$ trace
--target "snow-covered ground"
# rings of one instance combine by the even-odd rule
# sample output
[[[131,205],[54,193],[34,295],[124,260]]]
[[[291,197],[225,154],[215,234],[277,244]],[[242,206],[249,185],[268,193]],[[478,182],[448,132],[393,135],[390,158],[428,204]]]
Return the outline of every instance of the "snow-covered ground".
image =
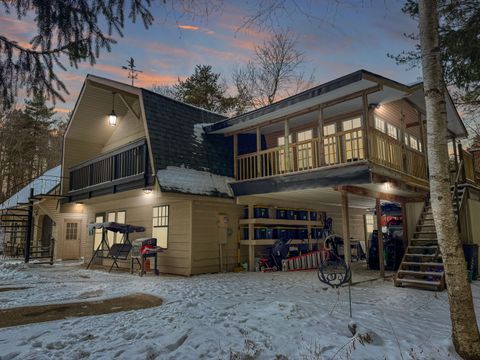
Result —
[[[350,359],[460,359],[454,352],[449,337],[450,325],[446,292],[438,294],[432,292],[394,287],[391,281],[378,280],[360,283],[351,288],[353,301],[353,319],[361,329],[361,333],[370,332],[373,341],[364,346],[356,341],[354,350],[350,342],[352,337],[349,329],[348,288],[341,288],[339,295],[319,282],[315,272],[222,274],[197,276],[189,278],[166,276],[142,278],[128,274],[86,270],[75,264],[58,264],[54,266],[24,265],[18,262],[0,260],[0,287],[29,287],[23,290],[0,292],[0,308],[7,308],[36,304],[76,302],[87,299],[93,300],[140,292],[161,296],[165,302],[161,307],[90,317],[85,317],[0,329],[0,359],[262,359],[347,359],[350,352]],[[478,314],[479,308],[480,286],[478,282],[472,285]]]

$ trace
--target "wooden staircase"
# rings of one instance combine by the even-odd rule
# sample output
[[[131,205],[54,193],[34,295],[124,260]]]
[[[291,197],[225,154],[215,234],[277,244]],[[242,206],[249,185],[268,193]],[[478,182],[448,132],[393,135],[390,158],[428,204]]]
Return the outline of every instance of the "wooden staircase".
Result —
[[[445,289],[445,279],[443,262],[438,243],[430,202],[429,198],[425,204],[421,215],[416,226],[416,230],[405,252],[402,262],[398,271],[394,282],[396,286],[408,286],[421,288],[429,290],[441,291]],[[462,205],[466,190],[464,186],[460,185],[456,187],[452,187],[452,200],[456,217],[458,220],[458,212]]]

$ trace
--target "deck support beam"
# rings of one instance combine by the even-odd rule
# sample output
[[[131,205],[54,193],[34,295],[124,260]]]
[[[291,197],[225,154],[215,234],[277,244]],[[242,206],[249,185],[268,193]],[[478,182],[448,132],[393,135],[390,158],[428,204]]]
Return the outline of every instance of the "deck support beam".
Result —
[[[344,249],[344,258],[347,265],[350,266],[351,260],[351,250],[350,237],[349,218],[348,197],[348,193],[345,191],[341,191],[342,205],[342,227],[343,231]]]
[[[289,139],[290,132],[289,131],[289,123],[288,119],[284,119],[284,150],[285,156],[284,154],[285,166],[285,171],[286,173],[290,172],[291,168],[290,167],[290,159],[289,148],[290,144]]]
[[[376,209],[377,227],[378,249],[379,265],[380,275],[382,278],[385,277],[384,250],[383,236],[382,229],[382,216],[380,199],[376,197]]]
[[[238,153],[238,134],[234,134],[233,137],[233,151],[234,169],[234,179],[238,179],[238,159],[237,161]]]
[[[257,162],[256,167],[257,165],[257,172],[256,170],[257,177],[261,177],[263,176],[262,165],[261,156],[258,155],[261,150],[261,132],[260,127],[257,127],[256,130],[256,148],[257,154],[256,159],[257,157]]]
[[[254,227],[253,223],[249,223],[248,228],[248,238],[249,242],[248,249],[248,263],[249,271],[251,272],[255,271],[255,248],[252,244],[254,239]],[[251,203],[248,206],[248,218],[251,219],[254,217],[254,207]]]
[[[404,250],[406,253],[407,248],[409,244],[408,228],[407,215],[406,202],[404,201],[405,202],[401,202],[401,212],[402,220],[403,238]]]

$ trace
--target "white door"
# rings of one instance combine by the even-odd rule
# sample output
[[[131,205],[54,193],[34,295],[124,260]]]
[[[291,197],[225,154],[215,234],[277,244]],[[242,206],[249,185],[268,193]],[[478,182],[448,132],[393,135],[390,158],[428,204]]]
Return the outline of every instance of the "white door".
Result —
[[[64,234],[63,238],[62,255],[62,259],[66,260],[71,259],[80,259],[81,230],[82,220],[65,219],[64,222],[63,231]]]

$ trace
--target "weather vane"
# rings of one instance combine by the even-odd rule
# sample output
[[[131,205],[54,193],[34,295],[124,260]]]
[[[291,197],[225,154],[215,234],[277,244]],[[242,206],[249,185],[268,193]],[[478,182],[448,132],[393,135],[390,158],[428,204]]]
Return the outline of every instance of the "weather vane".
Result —
[[[137,79],[138,75],[138,73],[142,73],[144,71],[138,70],[137,71],[136,66],[132,57],[130,57],[127,61],[127,66],[122,66],[122,70],[123,69],[128,71],[128,78],[130,78],[132,82],[132,86],[134,86],[134,80]]]

